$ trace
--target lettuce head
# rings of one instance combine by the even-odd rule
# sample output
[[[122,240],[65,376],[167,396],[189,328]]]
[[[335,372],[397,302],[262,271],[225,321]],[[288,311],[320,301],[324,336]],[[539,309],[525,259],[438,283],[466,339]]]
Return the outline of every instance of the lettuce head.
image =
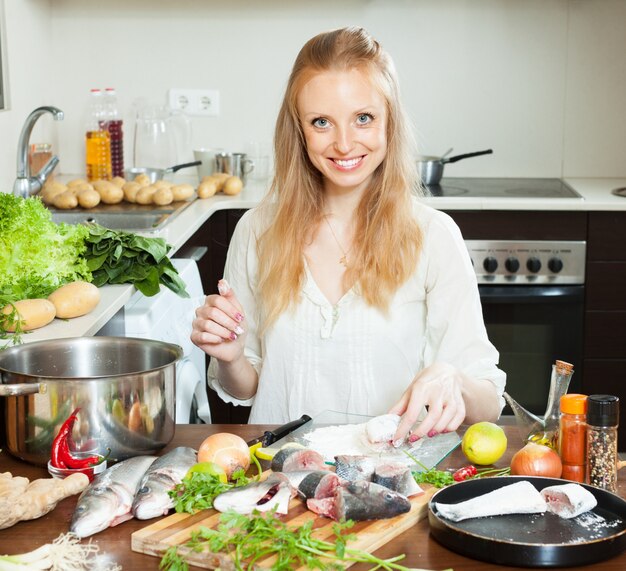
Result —
[[[77,280],[92,281],[92,276],[82,255],[86,249],[85,240],[89,233],[88,228],[82,225],[56,224],[51,220],[51,214],[38,197],[23,198],[0,192],[0,295],[4,295],[16,300],[22,299],[47,297],[52,291],[65,284]]]

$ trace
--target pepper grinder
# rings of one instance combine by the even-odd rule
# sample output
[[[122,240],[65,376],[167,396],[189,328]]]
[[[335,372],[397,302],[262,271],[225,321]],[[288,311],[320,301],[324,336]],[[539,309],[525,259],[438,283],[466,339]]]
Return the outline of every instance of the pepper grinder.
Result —
[[[587,483],[616,493],[617,487],[618,451],[617,442],[617,432],[619,421],[619,397],[611,395],[590,395],[587,400],[587,445],[586,449],[587,455]]]

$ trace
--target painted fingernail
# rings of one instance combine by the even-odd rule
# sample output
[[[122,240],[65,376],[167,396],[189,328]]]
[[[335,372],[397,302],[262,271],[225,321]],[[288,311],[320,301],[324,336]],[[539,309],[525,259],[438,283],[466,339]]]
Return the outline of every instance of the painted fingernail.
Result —
[[[234,330],[234,332],[238,335],[240,335],[244,333],[244,329],[242,327],[238,326],[236,326]]]
[[[409,442],[413,443],[420,439],[420,436],[412,433],[409,437]]]
[[[398,439],[392,442],[393,446],[396,447],[396,448],[401,446],[402,444],[402,439]]]
[[[438,435],[440,433],[436,432],[438,431],[432,430],[428,432],[428,437],[433,437]]]
[[[217,285],[219,294],[222,295],[226,295],[230,290],[231,289],[229,284],[226,279],[223,279],[219,280]]]
[[[244,317],[241,313],[239,313],[239,312],[235,314],[235,317],[236,321],[240,322],[243,321]]]
[[[234,341],[237,339],[237,335],[233,332],[231,332],[229,337],[230,337],[231,340]]]

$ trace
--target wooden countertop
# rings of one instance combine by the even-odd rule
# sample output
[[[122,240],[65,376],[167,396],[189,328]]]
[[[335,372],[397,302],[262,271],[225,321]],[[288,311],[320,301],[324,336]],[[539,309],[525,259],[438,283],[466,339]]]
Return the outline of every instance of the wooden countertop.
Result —
[[[390,557],[404,553],[406,557],[401,564],[422,569],[438,570],[451,568],[457,571],[483,569],[503,569],[507,568],[470,559],[457,554],[442,546],[429,536],[429,522],[425,518],[413,528],[398,537],[376,552],[379,557]],[[60,533],[67,532],[77,498],[75,496],[61,501],[53,511],[39,519],[20,523],[8,529],[0,530],[0,554],[13,554],[29,551],[58,537]],[[150,525],[149,521],[131,520],[92,536],[102,553],[106,553],[126,570],[137,569],[158,570],[159,558],[132,552],[130,546],[130,535],[135,531]],[[248,440],[261,434],[270,427],[258,425],[215,425],[177,425],[174,439],[164,451],[183,445],[198,447],[204,438],[212,433],[225,431],[236,433]],[[46,469],[20,462],[4,451],[0,455],[0,472],[11,471],[14,475],[25,476],[31,479],[48,476]],[[590,570],[619,571],[626,569],[626,553],[606,561],[585,567]],[[509,441],[507,453],[496,465],[507,466],[512,455],[520,447],[515,426],[504,425]],[[468,463],[458,447],[439,467],[459,467]],[[619,495],[626,498],[626,475],[623,469],[619,482]],[[350,569],[360,570],[367,569],[366,565],[356,565]]]

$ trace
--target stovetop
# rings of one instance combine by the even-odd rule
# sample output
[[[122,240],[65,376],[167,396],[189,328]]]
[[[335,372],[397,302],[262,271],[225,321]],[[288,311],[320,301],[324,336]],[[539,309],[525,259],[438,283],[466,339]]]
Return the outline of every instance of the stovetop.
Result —
[[[582,199],[582,196],[561,179],[553,178],[443,178],[440,185],[431,185],[426,187],[427,195],[435,197],[464,197],[471,198],[475,197],[498,198],[535,198]]]

